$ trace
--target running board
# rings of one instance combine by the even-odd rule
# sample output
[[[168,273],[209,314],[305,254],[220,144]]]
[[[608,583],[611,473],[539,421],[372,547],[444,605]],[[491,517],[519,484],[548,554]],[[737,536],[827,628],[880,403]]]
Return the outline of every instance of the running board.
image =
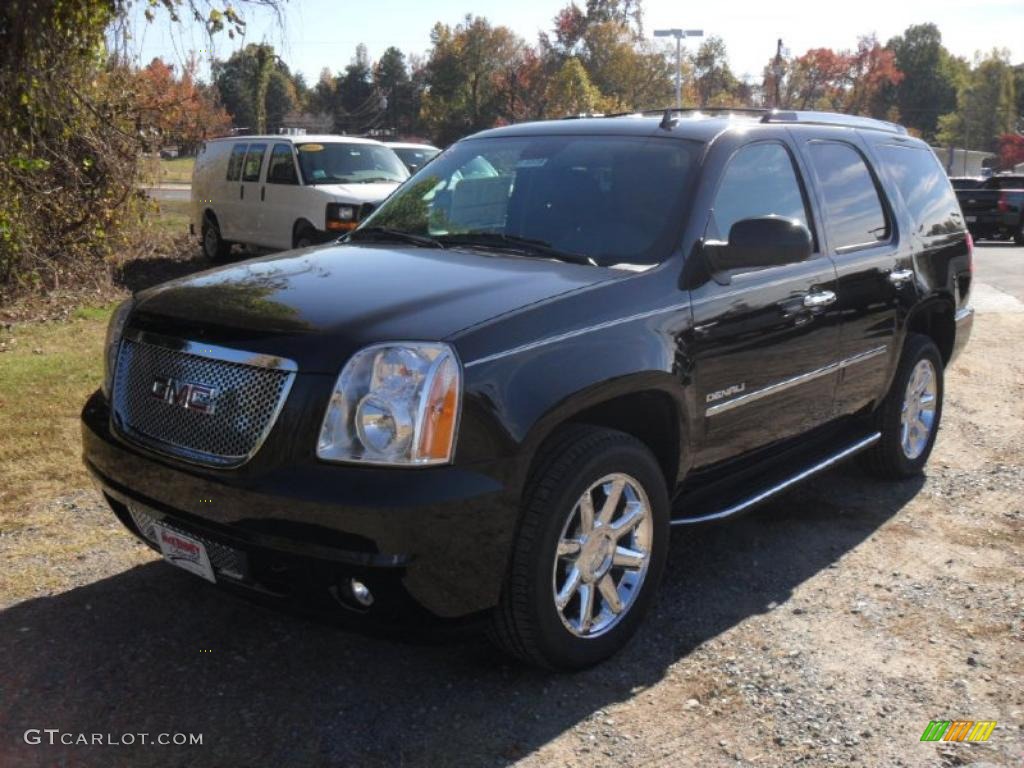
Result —
[[[671,520],[671,525],[691,525],[721,520],[731,517],[762,503],[806,479],[826,470],[869,447],[880,439],[881,433],[875,432],[854,442],[841,450],[820,458],[798,473],[777,481],[765,487],[760,491],[722,509],[704,514],[688,517],[679,517]]]

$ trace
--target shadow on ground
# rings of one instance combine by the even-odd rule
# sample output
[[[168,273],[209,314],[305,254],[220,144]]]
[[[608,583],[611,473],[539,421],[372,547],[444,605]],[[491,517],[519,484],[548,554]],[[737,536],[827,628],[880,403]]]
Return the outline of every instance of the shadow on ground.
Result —
[[[662,680],[668,668],[703,642],[788,599],[795,586],[834,564],[899,511],[919,491],[920,480],[882,486],[851,468],[829,474],[746,517],[714,527],[675,530],[671,560],[658,605],[635,640],[620,655],[596,669],[573,675],[551,676],[511,663],[476,637],[435,645],[415,645],[363,637],[252,607],[160,562],[148,564],[60,595],[23,602],[0,614],[0,765],[92,765],[287,766],[308,765],[503,766],[525,756],[602,709]],[[29,746],[22,739],[28,728],[57,728],[70,733],[202,732],[203,744],[197,747]]]
[[[115,282],[123,286],[134,293],[170,280],[188,276],[194,273],[216,266],[196,249],[188,249],[195,254],[188,258],[166,256],[132,260],[119,269],[114,276]]]

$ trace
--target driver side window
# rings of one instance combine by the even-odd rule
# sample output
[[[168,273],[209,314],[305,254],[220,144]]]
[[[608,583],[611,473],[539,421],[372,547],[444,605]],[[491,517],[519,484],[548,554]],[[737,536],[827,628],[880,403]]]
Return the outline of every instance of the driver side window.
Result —
[[[730,160],[723,175],[714,203],[708,231],[708,238],[727,241],[732,225],[741,220],[774,215],[797,220],[813,233],[800,183],[791,156],[783,145],[773,142],[762,142],[743,146]]]

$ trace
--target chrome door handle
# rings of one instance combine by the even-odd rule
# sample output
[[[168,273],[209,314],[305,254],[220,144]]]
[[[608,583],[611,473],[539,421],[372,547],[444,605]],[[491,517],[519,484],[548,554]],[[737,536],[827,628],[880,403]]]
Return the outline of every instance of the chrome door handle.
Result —
[[[833,291],[827,290],[821,290],[805,295],[803,299],[803,305],[807,308],[820,308],[828,306],[832,304],[836,301],[836,295]]]
[[[896,286],[900,286],[914,278],[914,272],[910,269],[901,269],[899,270],[890,271],[888,278],[891,283]]]

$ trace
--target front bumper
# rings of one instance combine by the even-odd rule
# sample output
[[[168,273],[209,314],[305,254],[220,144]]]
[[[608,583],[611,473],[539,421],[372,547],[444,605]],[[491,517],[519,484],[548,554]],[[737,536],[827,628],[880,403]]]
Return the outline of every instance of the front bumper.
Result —
[[[206,541],[242,554],[246,567],[217,573],[219,582],[267,597],[276,596],[288,604],[339,610],[347,606],[337,591],[355,577],[367,585],[376,598],[365,614],[384,623],[466,618],[497,605],[514,532],[518,506],[495,476],[481,470],[453,466],[425,469],[358,468],[300,459],[289,463],[279,457],[238,470],[219,470],[188,465],[129,444],[111,431],[107,401],[97,391],[82,412],[83,456],[85,465],[121,521],[151,547],[131,515],[132,510]],[[263,451],[273,453],[273,431]]]
[[[952,363],[960,354],[968,342],[972,332],[975,312],[974,307],[968,306],[962,308],[955,313],[955,336],[953,348],[949,362]]]

